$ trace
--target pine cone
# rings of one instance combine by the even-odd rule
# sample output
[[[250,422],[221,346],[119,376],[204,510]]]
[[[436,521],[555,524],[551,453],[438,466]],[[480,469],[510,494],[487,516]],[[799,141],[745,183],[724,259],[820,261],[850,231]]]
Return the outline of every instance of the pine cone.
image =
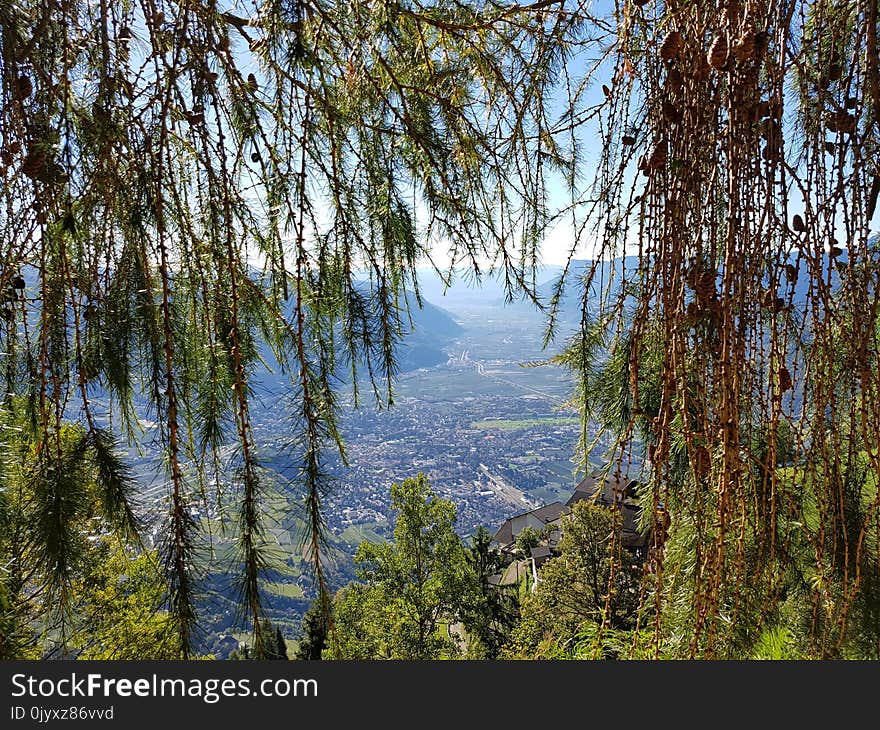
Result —
[[[657,143],[652,152],[647,165],[649,170],[655,170],[661,168],[666,164],[668,157],[668,147],[667,142],[664,140]]]
[[[729,48],[726,36],[721,35],[717,37],[713,42],[710,48],[707,58],[710,65],[717,70],[723,70],[727,64],[729,53]]]
[[[774,161],[776,162],[781,161],[782,157],[780,146],[777,144],[768,144],[762,149],[761,157],[767,161]]]
[[[754,35],[753,41],[755,57],[759,60],[763,57],[767,50],[769,45],[770,36],[768,32],[764,31],[760,31]]]
[[[756,57],[755,40],[755,35],[750,32],[745,32],[737,41],[735,47],[735,54],[738,62],[745,63],[752,61]]]
[[[679,54],[683,45],[683,40],[680,32],[676,30],[672,30],[667,33],[662,42],[660,50],[661,58],[666,61],[673,61]]]
[[[755,115],[756,119],[761,119],[770,116],[771,110],[769,101],[763,100],[758,102],[755,106]]]
[[[683,79],[681,73],[677,68],[672,67],[667,69],[666,76],[666,88],[672,93],[677,93],[682,89],[683,83]]]
[[[694,66],[692,67],[690,75],[694,80],[702,82],[708,79],[711,71],[711,67],[705,54],[699,53]]]
[[[843,111],[833,113],[828,113],[826,117],[826,125],[829,131],[850,134],[856,130],[857,124],[857,120],[854,115]]]
[[[16,96],[20,99],[26,99],[33,93],[33,86],[29,77],[25,75],[18,76],[16,83]]]
[[[680,107],[679,107],[667,99],[662,102],[662,113],[664,117],[668,122],[676,124],[681,121],[682,115]]]
[[[42,172],[46,165],[47,159],[46,153],[38,150],[28,151],[22,166],[22,172],[29,177],[33,179],[37,177]]]
[[[790,373],[785,365],[781,365],[778,370],[777,373],[779,384],[779,389],[781,393],[783,393],[791,389],[793,386],[792,378]]]
[[[696,278],[694,287],[695,291],[701,299],[706,300],[713,299],[717,295],[716,286],[716,273],[712,270],[707,268],[701,270]]]
[[[694,451],[694,469],[698,475],[706,475],[711,468],[711,455],[709,449],[702,445],[696,447]]]

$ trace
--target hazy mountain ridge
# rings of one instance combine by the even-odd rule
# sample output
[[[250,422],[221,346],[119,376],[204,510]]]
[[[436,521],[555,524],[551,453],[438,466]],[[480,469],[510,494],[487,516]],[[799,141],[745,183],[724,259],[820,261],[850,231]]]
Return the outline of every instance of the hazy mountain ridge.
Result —
[[[448,357],[445,347],[463,334],[464,330],[448,311],[423,299],[420,307],[413,294],[407,293],[410,304],[409,313],[402,313],[401,318],[406,325],[410,319],[412,326],[411,331],[402,341],[398,357],[398,364],[401,371],[405,372],[425,367],[431,367],[445,363]]]

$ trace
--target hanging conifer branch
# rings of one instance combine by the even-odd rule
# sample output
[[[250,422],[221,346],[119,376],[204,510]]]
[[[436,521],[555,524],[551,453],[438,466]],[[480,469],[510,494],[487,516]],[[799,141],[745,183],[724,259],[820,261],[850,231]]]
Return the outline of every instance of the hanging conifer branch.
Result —
[[[637,261],[600,306],[584,297],[584,309],[598,325],[609,354],[588,347],[583,334],[558,361],[577,373],[579,403],[617,437],[611,458],[623,460],[632,450],[646,457],[643,500],[654,540],[642,604],[653,611],[657,655],[723,657],[749,655],[762,632],[786,627],[805,655],[840,656],[865,645],[867,618],[877,606],[874,576],[878,546],[875,443],[880,435],[873,368],[877,358],[877,235],[870,225],[877,130],[871,118],[877,25],[875,4],[854,2],[746,2],[674,5],[627,4],[618,19],[614,78],[602,116],[605,150],[595,184],[603,196],[581,204],[601,236],[600,258],[631,254]]]
[[[213,478],[222,493],[223,447],[235,442],[241,455],[240,556],[245,567],[242,598],[255,632],[260,632],[260,575],[264,566],[260,502],[265,486],[251,425],[249,383],[267,351],[291,382],[291,447],[295,445],[309,526],[307,540],[322,595],[329,590],[321,558],[324,530],[321,493],[328,488],[325,460],[333,449],[342,454],[336,411],[338,382],[366,377],[380,404],[392,402],[397,343],[406,331],[407,292],[417,292],[416,267],[430,262],[439,246],[449,258],[482,276],[487,260],[503,271],[510,293],[530,286],[541,228],[548,219],[543,189],[549,175],[572,166],[567,150],[548,148],[546,98],[578,41],[577,30],[584,17],[577,2],[495,6],[398,1],[382,3],[265,2],[246,16],[222,4],[143,0],[125,4],[70,2],[57,14],[44,4],[0,2],[3,111],[0,115],[1,290],[24,280],[2,332],[8,392],[26,394],[35,442],[58,455],[61,423],[82,419],[89,439],[77,458],[95,458],[116,528],[131,534],[136,526],[131,483],[113,449],[117,437],[140,441],[143,398],[158,417],[157,438],[169,475],[168,520],[162,536],[165,574],[183,656],[192,650],[197,624],[194,601],[195,551],[200,538],[190,507]]]

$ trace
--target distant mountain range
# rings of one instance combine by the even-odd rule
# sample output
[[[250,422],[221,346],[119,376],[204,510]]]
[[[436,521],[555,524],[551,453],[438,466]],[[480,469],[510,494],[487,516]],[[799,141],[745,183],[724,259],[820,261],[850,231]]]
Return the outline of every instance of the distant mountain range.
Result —
[[[436,303],[442,302],[443,307],[455,311],[476,306],[501,306],[505,304],[506,286],[503,272],[498,271],[481,275],[478,281],[470,271],[459,270],[453,273],[449,281],[439,275],[433,269],[423,268],[418,270],[419,292],[424,299]],[[535,277],[536,283],[549,279],[560,272],[563,267],[552,265],[538,267]]]
[[[410,309],[409,317],[412,321],[412,330],[405,338],[400,349],[398,362],[400,370],[404,372],[426,367],[431,367],[447,362],[448,356],[444,348],[462,334],[463,330],[448,311],[423,299],[421,308],[416,302],[414,295],[409,294]],[[401,318],[406,321],[405,312]]]
[[[565,275],[561,292],[562,297],[558,307],[560,319],[580,320],[583,291],[587,275],[593,271],[588,301],[593,302],[610,287],[611,300],[619,294],[624,275],[630,280],[638,265],[638,257],[631,256],[607,260],[573,260]],[[797,306],[803,306],[808,300],[811,277],[820,277],[833,292],[840,287],[841,281],[839,265],[848,265],[848,251],[845,249],[835,258],[826,252],[813,267],[804,256],[791,256],[785,263],[788,268],[788,275],[794,279],[793,303]],[[537,289],[538,296],[545,305],[549,305],[560,283],[561,272],[554,277],[543,282]],[[790,284],[787,277],[783,275],[778,292],[779,296],[786,296]]]
[[[407,292],[408,310],[399,311],[399,320],[404,334],[397,349],[396,358],[399,373],[432,367],[445,363],[449,359],[446,349],[464,330],[448,311],[422,299],[422,307],[418,305],[415,294]],[[260,355],[269,369],[256,368],[250,383],[256,390],[264,394],[283,392],[288,389],[288,382],[269,347],[260,342]],[[345,381],[349,375],[348,368],[343,365],[336,374]],[[358,363],[358,371],[366,373],[365,363]]]
[[[561,271],[554,277],[543,282],[537,289],[537,293],[542,302],[549,307],[555,294],[560,290],[561,296],[558,308],[560,318],[579,320],[581,315],[583,290],[590,276],[589,301],[593,301],[600,297],[611,285],[610,294],[616,296],[625,273],[628,277],[638,266],[638,258],[631,256],[605,260],[572,260],[563,279]]]

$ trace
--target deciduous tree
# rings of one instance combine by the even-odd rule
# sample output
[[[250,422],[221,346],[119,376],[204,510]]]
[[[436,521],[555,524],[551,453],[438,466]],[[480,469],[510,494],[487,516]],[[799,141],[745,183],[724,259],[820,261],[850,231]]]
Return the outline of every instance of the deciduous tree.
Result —
[[[415,476],[391,487],[391,507],[395,514],[393,541],[380,544],[362,542],[355,557],[360,584],[354,584],[343,590],[336,600],[334,624],[342,658],[362,658],[365,653],[375,658],[427,659],[456,653],[456,646],[443,627],[454,623],[459,619],[463,594],[470,583],[466,552],[460,537],[454,532],[455,508],[452,503],[436,496],[424,475]]]

